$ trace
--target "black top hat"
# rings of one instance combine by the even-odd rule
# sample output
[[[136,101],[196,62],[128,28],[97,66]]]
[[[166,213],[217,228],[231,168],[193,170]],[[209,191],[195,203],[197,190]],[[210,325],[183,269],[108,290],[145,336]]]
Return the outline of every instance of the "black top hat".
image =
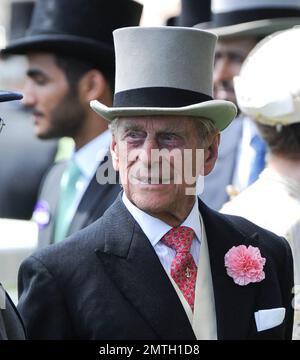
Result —
[[[210,20],[211,12],[211,0],[181,0],[181,12],[178,17],[173,17],[167,20],[167,26],[175,26],[190,27],[201,22],[206,22]]]
[[[23,96],[19,93],[14,92],[4,91],[0,90],[0,102],[4,102],[16,100],[21,100]]]
[[[117,28],[138,25],[140,20],[142,9],[142,5],[130,0],[38,0],[34,9],[30,25],[25,37],[19,39],[10,43],[6,48],[1,51],[2,54],[24,54],[31,51],[44,51],[73,56],[77,58],[87,60],[101,67],[103,71],[111,71],[114,67],[114,55],[112,31]]]
[[[10,23],[9,42],[24,36],[29,26],[32,14],[34,7],[34,1],[26,1],[22,2],[11,2],[11,14]]]
[[[284,30],[300,24],[300,0],[239,0],[212,0],[212,14],[210,22],[200,23],[195,26],[202,29],[206,29],[215,33],[221,38],[232,37],[246,37],[250,36],[259,37],[264,37],[274,32]]]

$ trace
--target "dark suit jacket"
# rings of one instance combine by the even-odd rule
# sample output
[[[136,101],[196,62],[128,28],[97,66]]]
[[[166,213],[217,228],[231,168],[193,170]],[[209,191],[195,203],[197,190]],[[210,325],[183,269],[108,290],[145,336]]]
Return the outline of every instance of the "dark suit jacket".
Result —
[[[32,121],[28,113],[24,111],[14,103],[1,103],[1,111],[0,116],[2,116],[6,124],[1,135],[0,148],[0,217],[6,218],[25,219],[30,219],[37,199],[40,185],[43,177],[48,169],[52,165],[57,149],[57,141],[53,140],[38,140],[34,134]]]
[[[110,184],[100,185],[97,181],[95,174],[83,196],[71,223],[68,233],[70,235],[90,224],[102,216],[106,209],[113,203],[121,189],[119,184]],[[38,202],[42,201],[48,204],[50,219],[48,225],[39,230],[39,248],[43,247],[52,243],[53,239],[55,220],[55,213],[59,201],[60,189],[60,182],[67,163],[64,161],[53,165],[53,166],[46,175],[42,185]],[[110,163],[110,158],[108,158],[109,164],[108,166],[112,166]]]
[[[12,301],[9,297],[7,293],[5,292],[0,283],[0,298],[1,296],[0,303],[1,303],[0,310],[0,340],[25,340],[25,332],[23,324],[21,319]],[[5,306],[3,309],[2,306],[5,302]],[[5,297],[5,299],[2,298]]]
[[[114,204],[107,210],[102,218],[63,242],[39,251],[24,261],[20,268],[19,277],[19,310],[25,322],[30,339],[170,339],[195,339],[193,331],[180,301],[151,244],[124,205],[120,195]],[[207,235],[215,300],[218,339],[291,339],[293,320],[293,312],[291,307],[293,279],[293,267],[290,247],[286,241],[267,231],[262,229],[242,218],[223,215],[213,211],[200,202],[200,211],[202,215]],[[233,246],[241,244],[258,246],[266,260],[265,270],[266,278],[261,282],[244,286],[236,285],[226,273],[224,265],[224,255]],[[278,307],[286,307],[286,316],[284,322],[277,327],[257,333],[253,312],[258,310]]]

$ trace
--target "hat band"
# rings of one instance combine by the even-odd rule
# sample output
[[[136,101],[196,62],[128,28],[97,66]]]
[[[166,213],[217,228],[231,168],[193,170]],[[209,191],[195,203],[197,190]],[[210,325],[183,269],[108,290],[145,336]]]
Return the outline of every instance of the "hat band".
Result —
[[[164,87],[149,87],[145,88],[139,88],[122,91],[115,94],[113,104],[114,107],[159,107],[168,108],[189,106],[190,105],[208,101],[213,100],[213,98],[206,94],[183,89]]]
[[[234,25],[242,23],[251,22],[260,20],[280,18],[293,18],[300,17],[300,9],[290,8],[276,8],[272,9],[268,8],[261,8],[257,9],[251,9],[236,11],[220,13],[214,13],[212,22],[214,27],[220,27]]]

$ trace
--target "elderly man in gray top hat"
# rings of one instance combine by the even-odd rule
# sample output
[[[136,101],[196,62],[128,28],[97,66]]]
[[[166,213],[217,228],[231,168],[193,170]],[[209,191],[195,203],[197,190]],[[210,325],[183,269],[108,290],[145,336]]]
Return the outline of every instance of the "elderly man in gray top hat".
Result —
[[[198,24],[197,27],[210,30],[217,34],[219,38],[216,48],[216,55],[214,71],[214,95],[216,99],[224,99],[236,102],[233,84],[233,78],[238,75],[243,62],[251,49],[256,45],[259,40],[275,31],[287,29],[300,23],[300,0],[212,0],[212,17],[210,22]],[[260,137],[254,124],[246,116],[239,116],[225,131],[222,135],[223,140],[220,147],[219,157],[214,170],[207,178],[205,184],[206,191],[202,194],[202,200],[217,210],[228,200],[228,194],[233,195],[247,187],[255,181],[264,167],[266,149],[265,144]],[[230,184],[229,194],[225,190]]]
[[[21,319],[12,301],[7,294],[0,283],[0,340],[21,340],[25,339],[25,332],[23,324]],[[19,100],[22,98],[22,95],[16,93],[4,91],[0,91],[0,103],[8,101]],[[4,125],[3,121],[0,117],[0,133]]]
[[[24,318],[30,339],[158,339],[162,340],[205,339],[290,339],[293,325],[292,293],[293,281],[293,264],[289,245],[285,240],[241,218],[222,215],[211,210],[196,197],[196,182],[213,169],[217,156],[220,132],[227,127],[236,115],[236,107],[232,102],[212,99],[212,81],[213,57],[216,38],[214,34],[197,29],[174,27],[129,27],[114,31],[116,55],[116,78],[114,104],[110,108],[96,100],[91,103],[92,108],[110,123],[113,134],[111,152],[115,169],[119,171],[124,190],[101,218],[66,241],[37,252],[23,262],[19,274],[19,310]]]

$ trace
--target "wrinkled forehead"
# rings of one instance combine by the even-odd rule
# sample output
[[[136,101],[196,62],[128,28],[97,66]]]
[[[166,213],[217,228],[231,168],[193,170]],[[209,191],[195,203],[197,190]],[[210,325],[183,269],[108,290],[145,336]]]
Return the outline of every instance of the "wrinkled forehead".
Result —
[[[118,120],[118,126],[124,130],[133,128],[138,129],[150,130],[154,131],[178,131],[189,130],[194,124],[195,119],[191,117],[181,116],[142,116],[140,117],[120,117]]]

